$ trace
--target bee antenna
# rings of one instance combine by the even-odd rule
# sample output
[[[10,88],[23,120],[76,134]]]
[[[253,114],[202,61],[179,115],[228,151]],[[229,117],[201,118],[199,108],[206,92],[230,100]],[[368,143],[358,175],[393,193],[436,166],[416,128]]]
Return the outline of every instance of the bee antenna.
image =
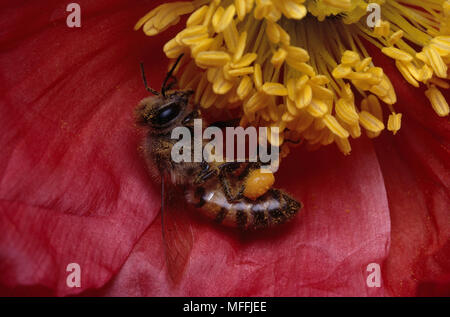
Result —
[[[155,90],[148,86],[147,81],[145,74],[145,72],[143,62],[141,62],[140,65],[143,79],[145,87],[146,90],[151,93],[155,95],[159,95],[159,92]]]
[[[161,90],[162,95],[165,97],[165,93],[167,89],[167,83],[170,78],[171,78],[173,73],[175,69],[178,65],[184,55],[185,54],[181,54],[177,59],[176,61],[170,70],[167,74],[165,79],[164,80]]]

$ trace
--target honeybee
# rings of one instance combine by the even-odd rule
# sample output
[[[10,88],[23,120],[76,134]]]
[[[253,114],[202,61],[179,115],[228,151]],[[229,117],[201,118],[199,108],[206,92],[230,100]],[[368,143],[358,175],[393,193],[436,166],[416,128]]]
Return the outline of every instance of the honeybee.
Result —
[[[191,102],[190,97],[195,93],[191,90],[177,90],[173,88],[176,83],[173,72],[183,56],[180,56],[169,71],[163,83],[161,91],[156,91],[148,86],[142,63],[141,68],[145,88],[154,95],[143,99],[139,104],[136,110],[136,120],[138,124],[146,128],[147,134],[143,143],[143,153],[148,166],[149,170],[158,172],[161,177],[162,191],[162,204],[164,204],[164,183],[169,183],[171,187],[175,187],[181,190],[187,202],[199,209],[202,213],[215,221],[226,226],[244,229],[260,229],[283,223],[291,219],[303,205],[279,189],[270,188],[266,193],[254,200],[248,198],[243,195],[245,189],[247,176],[254,170],[261,166],[256,162],[208,162],[204,159],[200,162],[174,162],[171,158],[172,149],[177,140],[171,138],[171,133],[174,128],[180,126],[193,130],[195,119],[203,120],[199,107]],[[185,238],[177,238],[185,244],[192,248],[192,243]],[[166,231],[163,224],[163,238]],[[168,257],[178,257],[177,253]]]

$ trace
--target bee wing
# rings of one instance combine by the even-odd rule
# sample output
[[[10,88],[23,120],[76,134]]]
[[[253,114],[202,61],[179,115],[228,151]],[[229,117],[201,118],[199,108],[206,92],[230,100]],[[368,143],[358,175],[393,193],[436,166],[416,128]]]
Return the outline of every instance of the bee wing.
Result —
[[[162,182],[161,195],[161,215],[162,231],[167,270],[170,279],[176,284],[180,281],[188,263],[193,245],[193,236],[192,227],[188,216],[180,198],[184,197],[180,191],[172,186],[165,186],[163,176]]]

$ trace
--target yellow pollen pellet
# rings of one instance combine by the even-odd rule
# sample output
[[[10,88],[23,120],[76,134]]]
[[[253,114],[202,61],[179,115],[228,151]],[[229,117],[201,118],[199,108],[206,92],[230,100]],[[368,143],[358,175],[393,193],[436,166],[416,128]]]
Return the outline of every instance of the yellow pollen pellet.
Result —
[[[225,52],[221,51],[206,51],[202,52],[198,52],[196,60],[198,66],[203,68],[212,67],[221,67],[223,66],[231,60],[231,58],[229,54]]]
[[[438,88],[432,85],[425,93],[425,94],[430,101],[431,103],[433,108],[438,115],[442,117],[449,115],[449,106],[445,98]]]
[[[245,181],[245,186],[244,190],[243,195],[248,198],[254,200],[265,194],[272,186],[275,182],[275,178],[273,174],[268,170],[263,172],[261,169],[256,169],[251,171],[247,177]]]
[[[394,135],[400,130],[401,126],[401,122],[402,114],[400,113],[394,113],[390,115],[388,121],[388,130],[392,132],[393,132]]]
[[[366,111],[363,111],[359,113],[359,121],[364,128],[369,131],[376,133],[381,132],[384,128],[384,124],[374,116],[370,113]]]

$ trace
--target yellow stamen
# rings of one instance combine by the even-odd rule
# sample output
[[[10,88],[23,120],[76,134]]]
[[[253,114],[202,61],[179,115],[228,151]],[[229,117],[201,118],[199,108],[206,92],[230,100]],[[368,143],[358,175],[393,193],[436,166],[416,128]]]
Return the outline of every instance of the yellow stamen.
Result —
[[[394,113],[390,115],[388,121],[388,130],[393,132],[394,135],[400,130],[401,126],[401,122],[402,114],[398,113],[399,114]]]
[[[283,144],[285,136],[295,133],[312,148],[333,143],[346,155],[351,152],[350,138],[361,137],[361,126],[370,138],[380,135],[385,127],[395,134],[400,130],[402,115],[394,110],[397,97],[392,83],[382,67],[374,64],[362,39],[369,42],[394,61],[398,70],[413,89],[423,86],[429,87],[425,93],[438,116],[448,116],[449,104],[439,89],[448,90],[450,86],[450,0],[374,0],[381,8],[381,22],[373,28],[366,24],[368,0],[198,0],[162,4],[138,21],[134,29],[142,28],[147,35],[158,34],[179,21],[182,14],[190,14],[185,29],[163,47],[167,56],[173,60],[183,53],[187,61],[180,66],[180,88],[195,90],[194,101],[210,112],[236,109],[242,125],[280,127],[280,136],[269,133],[268,138],[272,144],[282,145],[283,156],[289,153],[290,143]],[[389,109],[389,118],[383,116],[383,108]],[[361,104],[356,105],[355,100],[362,100]]]

